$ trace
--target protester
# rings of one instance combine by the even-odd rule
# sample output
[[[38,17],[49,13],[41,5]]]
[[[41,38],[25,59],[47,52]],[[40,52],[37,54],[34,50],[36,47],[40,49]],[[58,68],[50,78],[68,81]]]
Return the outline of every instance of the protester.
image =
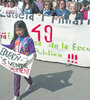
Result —
[[[83,20],[87,20],[88,16],[87,4],[82,4],[82,8],[83,16]]]
[[[58,8],[59,1],[58,0],[54,0],[53,3],[53,8],[54,10]]]
[[[23,6],[22,10],[23,8],[22,14],[30,14],[39,13],[39,10],[36,4],[35,4],[33,0],[25,0]]]
[[[66,9],[70,10],[70,1],[66,0]]]
[[[77,5],[77,13],[81,14],[82,18],[83,16],[83,12],[81,11],[82,7],[82,4],[78,2]]]
[[[13,0],[8,0],[7,7],[6,12],[5,10],[6,14],[21,14],[22,11],[21,10],[19,7],[15,6],[15,1]]]
[[[52,2],[49,0],[44,0],[43,2],[43,6],[44,8],[42,10],[38,15],[40,15],[40,13],[44,15],[47,16],[55,16],[56,14],[55,10],[52,9]]]
[[[1,14],[6,14],[7,8],[7,0],[2,0],[2,3],[3,7],[1,11]]]
[[[71,2],[70,5],[70,11],[69,20],[73,20],[71,21],[78,20],[82,20],[83,19],[81,14],[77,13],[77,3],[75,2]]]
[[[59,7],[54,11],[56,11],[56,15],[60,17],[61,18],[67,19],[68,16],[70,12],[67,8],[66,10],[66,4],[65,0],[60,0],[59,3]]]
[[[90,2],[88,5],[88,19],[90,19]]]
[[[17,52],[28,56],[32,54],[33,54],[34,57],[36,55],[34,45],[34,43],[31,37],[29,36],[27,28],[25,23],[21,20],[17,21],[14,25],[14,37],[10,44],[11,45],[2,45],[10,49],[12,49]],[[21,98],[19,97],[20,91],[20,84],[21,76],[17,74],[14,73],[14,96],[13,100],[18,100]],[[28,83],[28,85],[26,89],[26,91],[31,91],[33,84],[32,79],[29,75],[29,78],[24,77]]]
[[[35,0],[35,2],[37,6],[39,9],[40,12],[43,8],[43,4],[42,0]]]
[[[0,0],[0,13],[2,9],[3,8],[2,1]]]

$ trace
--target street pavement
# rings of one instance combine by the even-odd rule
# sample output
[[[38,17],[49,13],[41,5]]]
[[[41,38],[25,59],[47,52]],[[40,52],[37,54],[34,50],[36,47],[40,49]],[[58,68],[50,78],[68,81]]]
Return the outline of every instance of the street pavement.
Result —
[[[31,74],[33,81],[35,84],[31,92],[27,93],[25,91],[27,84],[26,80],[22,77],[21,82],[21,88],[20,92],[21,100],[90,100],[90,68],[84,68],[77,66],[66,66],[65,64],[57,63],[45,62],[37,60],[35,60],[33,65],[32,67]],[[12,100],[13,96],[14,96],[13,91],[13,73],[1,66],[0,67],[0,100]]]

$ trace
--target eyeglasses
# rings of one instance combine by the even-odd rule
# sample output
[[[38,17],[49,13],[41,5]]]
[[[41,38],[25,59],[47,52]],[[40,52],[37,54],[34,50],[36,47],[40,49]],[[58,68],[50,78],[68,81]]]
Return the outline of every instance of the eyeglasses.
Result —
[[[50,4],[45,4],[45,6],[50,6]]]

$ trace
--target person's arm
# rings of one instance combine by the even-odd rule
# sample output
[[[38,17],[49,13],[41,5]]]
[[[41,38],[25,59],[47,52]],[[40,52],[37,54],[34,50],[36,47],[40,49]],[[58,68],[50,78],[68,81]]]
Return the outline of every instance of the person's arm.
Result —
[[[32,39],[32,37],[29,41],[29,53],[30,55],[34,53],[36,53],[35,50],[34,43]]]
[[[36,52],[35,49],[34,44],[32,37],[29,42],[29,52],[30,56],[32,53],[35,58],[33,59],[35,59],[37,55],[36,56]]]
[[[14,47],[14,42],[11,42],[10,45],[8,45],[0,44],[10,49],[13,49]]]

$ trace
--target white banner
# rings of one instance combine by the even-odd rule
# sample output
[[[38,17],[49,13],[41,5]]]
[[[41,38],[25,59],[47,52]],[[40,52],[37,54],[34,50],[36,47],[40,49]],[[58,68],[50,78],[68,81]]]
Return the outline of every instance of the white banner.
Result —
[[[28,78],[30,74],[32,64],[33,64],[34,57],[33,54],[29,56],[26,56],[22,54],[15,52],[14,51],[7,48],[1,45],[0,46],[0,63],[2,66],[15,73],[26,77]]]
[[[90,34],[90,20],[82,21],[84,20],[73,21],[73,22],[70,20],[64,20],[60,19],[56,20],[52,17],[43,16],[31,15],[1,15],[0,20],[0,35],[2,39],[2,42],[6,44],[8,43],[9,44],[12,39],[14,30],[14,23],[19,20],[23,20],[25,22],[28,29],[30,35],[33,39],[35,44],[35,48],[37,53],[37,59],[45,61],[58,62],[65,63],[69,63],[75,65],[87,67],[90,67],[90,43],[90,38],[89,40]]]

